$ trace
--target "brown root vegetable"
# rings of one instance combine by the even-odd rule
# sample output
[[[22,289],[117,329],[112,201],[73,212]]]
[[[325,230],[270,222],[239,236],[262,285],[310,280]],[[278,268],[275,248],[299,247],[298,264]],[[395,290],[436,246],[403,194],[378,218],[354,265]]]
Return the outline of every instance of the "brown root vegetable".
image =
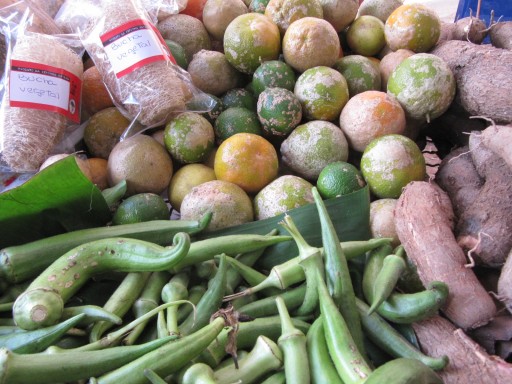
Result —
[[[505,263],[501,269],[500,276],[498,280],[497,291],[499,300],[502,301],[505,306],[510,313],[512,313],[512,248]]]
[[[492,45],[497,48],[501,48],[505,49],[512,50],[512,21],[506,21],[502,22],[499,22],[491,26],[489,34]]]
[[[481,132],[480,138],[483,145],[496,154],[502,158],[509,166],[512,170],[512,151],[510,147],[510,143],[512,143],[512,126],[506,126],[492,125]]]
[[[455,102],[460,104],[470,115],[485,116],[500,124],[512,122],[512,110],[511,106],[512,94],[512,88],[510,81],[510,74],[512,70],[512,51],[496,48],[489,45],[477,45],[467,41],[451,40],[437,45],[429,52],[442,58],[448,65],[455,76],[457,84],[457,94]]]
[[[471,133],[469,147],[475,169],[485,181],[483,185],[472,204],[465,208],[458,218],[455,231],[459,245],[471,255],[476,264],[497,268],[501,267],[505,262],[509,251],[512,247],[512,187],[509,182],[512,178],[512,168],[500,157],[483,145],[480,133]]]
[[[409,258],[416,266],[419,278],[425,286],[434,281],[443,281],[449,286],[449,294],[447,302],[441,309],[450,320],[462,329],[471,329],[488,323],[495,315],[497,310],[494,301],[480,283],[472,269],[466,267],[466,258],[463,251],[458,245],[453,232],[453,212],[448,194],[433,182],[418,181],[409,183],[404,189],[398,200],[395,210],[395,225],[398,236]]]
[[[458,218],[474,201],[477,197],[484,182],[476,170],[471,157],[468,146],[454,149],[448,156],[444,157],[436,174],[436,181],[441,188],[448,193],[450,198],[455,215]]]
[[[478,18],[472,16],[468,16],[460,19],[455,22],[455,27],[453,30],[452,39],[455,40],[469,41],[475,44],[481,44],[485,38],[488,31],[485,22]]]
[[[479,345],[460,329],[455,326],[448,320],[440,316],[436,316],[412,324],[422,350],[430,356],[437,356],[448,355],[449,363],[446,368],[438,372],[445,384],[473,384],[512,383],[512,365],[497,356],[490,355]]]

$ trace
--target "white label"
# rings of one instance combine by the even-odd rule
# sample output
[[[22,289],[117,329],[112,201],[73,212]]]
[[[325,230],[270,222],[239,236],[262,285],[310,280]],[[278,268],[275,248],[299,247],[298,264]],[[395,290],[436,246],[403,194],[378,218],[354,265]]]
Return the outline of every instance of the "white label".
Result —
[[[79,78],[65,70],[36,63],[12,60],[11,64],[9,80],[9,90],[10,106],[40,109],[59,112],[74,121],[79,121],[80,90],[81,82]]]
[[[101,40],[104,46],[105,51],[116,75],[119,78],[131,72],[140,67],[153,62],[163,60],[172,60],[165,42],[154,26],[143,20],[133,20],[108,32],[101,36]]]

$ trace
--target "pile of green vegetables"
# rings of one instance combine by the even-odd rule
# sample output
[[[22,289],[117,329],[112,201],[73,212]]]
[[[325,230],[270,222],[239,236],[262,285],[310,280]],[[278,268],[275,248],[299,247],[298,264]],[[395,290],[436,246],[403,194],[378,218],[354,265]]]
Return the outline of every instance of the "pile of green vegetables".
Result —
[[[279,224],[289,235],[278,235],[275,228],[265,235],[246,233],[195,238],[209,223],[209,214],[200,221],[159,221],[80,230],[2,249],[0,259],[0,383],[67,383],[88,381],[92,383],[366,383],[443,383],[435,371],[443,369],[448,362],[447,357],[428,357],[420,351],[410,324],[436,314],[448,295],[447,286],[441,282],[405,292],[396,288],[411,274],[401,245],[393,250],[387,238],[340,242],[325,204],[314,187],[313,192],[321,226],[322,247],[311,246],[298,229],[292,216],[286,214]],[[268,271],[258,267],[258,261],[267,248],[282,242],[294,242],[299,252]]]

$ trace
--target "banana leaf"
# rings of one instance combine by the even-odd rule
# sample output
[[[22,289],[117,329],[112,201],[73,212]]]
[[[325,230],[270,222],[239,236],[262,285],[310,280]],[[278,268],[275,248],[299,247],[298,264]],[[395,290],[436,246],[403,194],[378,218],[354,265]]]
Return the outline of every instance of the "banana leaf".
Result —
[[[371,237],[369,224],[370,196],[369,187],[365,186],[364,188],[349,194],[325,200],[326,207],[336,229],[340,241],[348,241],[367,240]],[[321,227],[317,210],[315,203],[290,210],[286,213],[291,216],[304,238],[311,246],[322,247]],[[209,232],[203,232],[197,235],[198,238],[205,238],[217,236],[248,233],[259,234],[266,234],[276,228],[281,236],[289,234],[279,223],[283,219],[284,213],[274,217]],[[264,269],[270,269],[274,266],[298,255],[298,250],[294,242],[290,241],[277,244],[269,247],[258,261],[258,266]]]
[[[111,212],[101,192],[80,170],[73,155],[69,156],[46,168],[21,185],[0,194],[0,249],[8,246],[17,245],[65,232],[104,225],[111,220]]]

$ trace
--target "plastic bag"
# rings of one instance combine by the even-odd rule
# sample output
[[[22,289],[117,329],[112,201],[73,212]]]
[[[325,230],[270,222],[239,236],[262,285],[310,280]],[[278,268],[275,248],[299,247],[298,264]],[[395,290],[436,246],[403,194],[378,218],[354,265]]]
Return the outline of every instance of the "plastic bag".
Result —
[[[203,105],[205,111],[210,110],[215,102],[213,98],[196,88],[192,83],[189,74],[177,65],[164,40],[154,25],[155,20],[143,9],[140,2],[129,0],[104,0],[99,3],[101,17],[90,20],[83,30],[78,31],[89,55],[94,62],[116,106],[130,120],[137,120],[145,129],[164,125],[178,114],[189,110],[189,105]],[[81,2],[83,7],[89,6],[91,0]],[[136,133],[132,131],[126,133],[123,138]]]
[[[65,133],[80,125],[81,85],[83,70],[82,57],[84,50],[77,35],[51,35],[41,32],[34,21],[38,19],[33,9],[22,1],[0,10],[0,25],[7,44],[7,57],[4,75],[0,87],[0,170],[4,175],[10,173],[35,173],[57,145],[61,142]]]

